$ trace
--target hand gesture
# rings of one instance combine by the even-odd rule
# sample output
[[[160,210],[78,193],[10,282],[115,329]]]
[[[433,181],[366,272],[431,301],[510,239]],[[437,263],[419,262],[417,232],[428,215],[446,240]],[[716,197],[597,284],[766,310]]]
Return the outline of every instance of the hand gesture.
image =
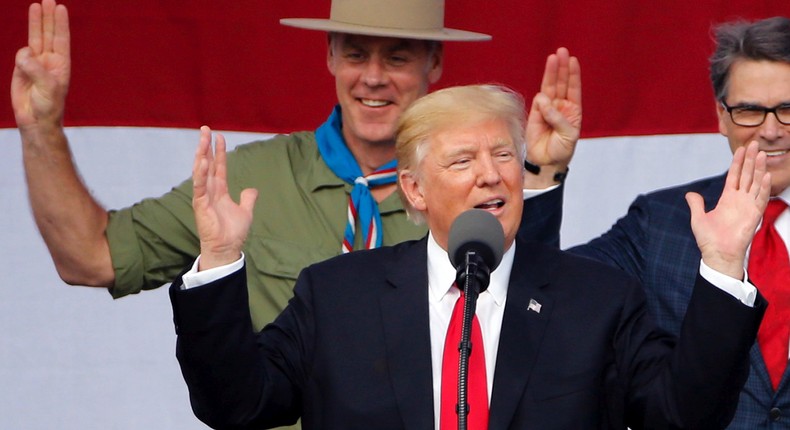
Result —
[[[577,58],[570,56],[567,48],[559,48],[556,53],[548,56],[546,63],[540,91],[533,99],[526,126],[527,158],[531,163],[543,166],[553,165],[559,166],[563,172],[571,159],[580,133],[582,117],[580,65]]]
[[[62,125],[63,114],[70,76],[70,38],[67,8],[63,5],[56,5],[54,0],[43,0],[41,4],[35,3],[29,7],[29,23],[28,46],[22,48],[17,52],[11,87],[12,104],[17,123],[21,131],[30,126],[40,124],[58,127]]]
[[[258,193],[256,189],[246,189],[241,192],[239,205],[235,203],[228,194],[227,179],[226,150],[225,138],[220,134],[216,134],[216,151],[212,150],[212,134],[209,127],[203,126],[200,130],[200,139],[193,166],[193,205],[198,233],[200,240],[201,256],[198,270],[204,270],[231,263],[239,258],[253,218],[253,209]]]
[[[709,212],[705,212],[703,199],[698,193],[689,193],[685,196],[691,212],[691,227],[705,263],[714,270],[737,279],[743,280],[745,255],[768,201],[770,194],[770,175],[766,167],[766,153],[758,151],[757,142],[752,142],[745,148],[740,146],[734,154],[733,160],[727,175],[723,192],[715,208]]]

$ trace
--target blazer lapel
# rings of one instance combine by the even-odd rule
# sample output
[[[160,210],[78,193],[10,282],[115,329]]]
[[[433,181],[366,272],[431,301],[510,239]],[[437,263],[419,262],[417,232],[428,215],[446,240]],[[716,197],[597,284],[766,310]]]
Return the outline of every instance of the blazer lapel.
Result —
[[[505,310],[499,344],[489,418],[489,429],[507,429],[512,420],[532,373],[532,369],[542,342],[544,333],[553,309],[553,301],[544,289],[548,285],[555,261],[544,254],[544,249],[519,240],[517,247],[508,290]]]
[[[434,427],[431,355],[428,308],[427,241],[423,240],[400,246],[398,254],[389,266],[385,275],[388,282],[380,300],[382,320],[391,381],[403,421],[404,429],[429,429]]]

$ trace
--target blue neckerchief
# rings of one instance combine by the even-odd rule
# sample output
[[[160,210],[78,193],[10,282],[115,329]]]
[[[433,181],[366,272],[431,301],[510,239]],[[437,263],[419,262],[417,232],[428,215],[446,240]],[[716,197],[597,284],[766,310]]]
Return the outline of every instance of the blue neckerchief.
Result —
[[[377,203],[370,192],[370,188],[395,183],[397,178],[396,167],[396,161],[392,160],[368,176],[364,176],[357,162],[345,143],[342,134],[341,108],[338,104],[333,110],[327,121],[318,128],[315,133],[317,143],[320,154],[332,172],[345,182],[354,185],[350,197],[348,213],[348,221],[346,226],[342,248],[344,253],[353,250],[357,217],[362,225],[365,248],[371,249],[382,245],[382,235],[381,219]]]

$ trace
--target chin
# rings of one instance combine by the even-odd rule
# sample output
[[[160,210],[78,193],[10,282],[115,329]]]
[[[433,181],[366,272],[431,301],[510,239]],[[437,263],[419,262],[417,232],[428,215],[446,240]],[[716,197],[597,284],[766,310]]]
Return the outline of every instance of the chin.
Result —
[[[388,127],[381,126],[383,127],[371,127],[364,131],[360,133],[360,138],[368,142],[375,144],[377,143],[382,144],[394,144],[395,135],[394,131],[391,127],[387,126]]]

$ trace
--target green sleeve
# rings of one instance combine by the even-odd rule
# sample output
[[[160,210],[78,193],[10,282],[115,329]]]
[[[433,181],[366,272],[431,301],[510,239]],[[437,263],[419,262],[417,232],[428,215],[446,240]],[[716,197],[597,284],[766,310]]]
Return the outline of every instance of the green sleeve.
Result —
[[[158,287],[169,282],[177,276],[184,267],[192,262],[199,252],[199,241],[197,236],[191,203],[192,193],[192,183],[189,179],[161,197],[146,199],[128,208],[116,211],[111,210],[107,233],[115,276],[114,286],[109,290],[114,298]]]

